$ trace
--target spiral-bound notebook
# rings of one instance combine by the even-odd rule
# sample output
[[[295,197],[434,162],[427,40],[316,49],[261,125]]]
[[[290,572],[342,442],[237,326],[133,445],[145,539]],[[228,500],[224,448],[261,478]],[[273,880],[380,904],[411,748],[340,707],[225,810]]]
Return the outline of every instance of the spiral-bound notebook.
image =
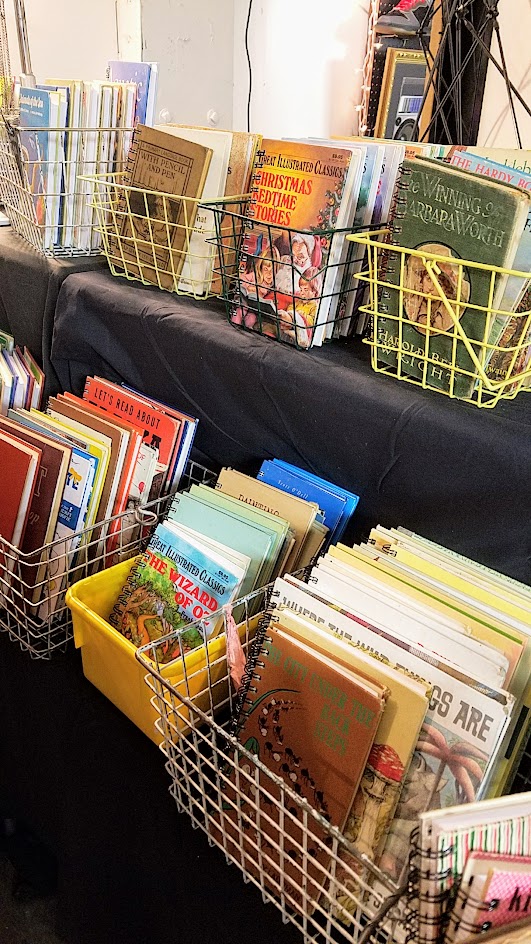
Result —
[[[273,775],[271,779],[252,763],[247,755],[235,751],[227,778],[219,820],[225,848],[243,862],[247,871],[254,876],[259,875],[267,888],[275,894],[285,894],[287,902],[309,910],[319,898],[322,887],[326,887],[326,869],[330,854],[326,829],[292,801],[282,788],[282,782],[307,803],[328,823],[343,829],[366,763],[385,703],[386,689],[327,658],[285,632],[280,622],[268,626],[259,651],[248,666],[240,716],[237,722],[238,740],[249,753],[267,766]]]
[[[310,344],[322,344],[334,294],[340,290],[343,273],[340,261],[344,236],[335,236],[332,246],[332,231],[350,225],[356,204],[355,183],[361,153],[345,147],[306,142],[264,139],[257,155],[253,176],[252,198],[247,209],[250,224],[244,239],[240,259],[239,285],[241,306],[260,312],[257,318],[244,322],[253,329],[305,347]],[[312,339],[303,341],[306,328]],[[289,317],[283,319],[277,314],[283,310]],[[272,314],[267,318],[267,306]]]
[[[404,161],[397,183],[391,219],[391,244],[424,251],[448,258],[438,264],[438,278],[468,340],[485,342],[495,316],[484,313],[490,302],[491,272],[485,268],[459,267],[459,259],[471,260],[484,266],[511,267],[527,218],[530,195],[517,189],[425,157]],[[425,363],[428,356],[426,381],[429,385],[449,392],[453,372],[453,393],[460,397],[470,396],[474,386],[475,367],[463,340],[430,278],[422,257],[390,252],[385,264],[385,279],[390,285],[382,290],[374,326],[379,360],[414,378],[422,379]],[[491,306],[496,309],[503,294],[506,276],[498,275]],[[475,344],[475,353],[479,355],[481,349]]]
[[[440,941],[453,906],[453,896],[464,872],[469,855],[475,851],[506,856],[531,856],[531,792],[477,802],[421,814],[420,820],[419,861],[419,913],[418,944]]]
[[[461,944],[469,936],[482,934],[487,931],[531,916],[531,857],[507,856],[478,852],[473,852],[468,857],[455,902],[449,917],[446,932],[446,944]]]

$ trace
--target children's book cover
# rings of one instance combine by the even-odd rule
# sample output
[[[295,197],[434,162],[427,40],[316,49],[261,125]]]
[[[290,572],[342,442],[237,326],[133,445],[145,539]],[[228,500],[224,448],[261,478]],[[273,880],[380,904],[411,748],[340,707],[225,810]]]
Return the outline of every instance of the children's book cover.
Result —
[[[232,322],[304,347],[310,346],[312,330],[317,321],[325,322],[331,299],[323,296],[331,243],[331,232],[337,224],[353,150],[310,143],[264,139],[255,164],[253,194],[247,213],[251,224],[245,237],[239,263],[239,291],[235,294]],[[306,338],[304,330],[311,332]]]
[[[196,648],[219,630],[222,618],[212,616],[225,604],[230,602],[239,588],[245,571],[200,540],[194,540],[176,527],[160,523],[151,538],[146,550],[131,572],[110,617],[111,624],[138,647],[179,630],[179,634],[169,640],[164,652],[164,661],[169,661],[186,652]],[[198,620],[202,621],[201,632],[196,625],[187,628],[188,624]]]
[[[145,124],[148,117],[147,110],[151,69],[151,64],[143,62],[129,62],[112,60],[108,62],[108,78],[111,82],[130,83],[135,83],[136,89],[135,124]]]
[[[50,126],[50,95],[48,91],[31,88],[21,87],[20,92],[20,142],[23,164],[26,169],[27,183],[33,198],[38,226],[44,226],[46,222],[46,196],[48,173],[48,157],[49,139],[47,130]]]

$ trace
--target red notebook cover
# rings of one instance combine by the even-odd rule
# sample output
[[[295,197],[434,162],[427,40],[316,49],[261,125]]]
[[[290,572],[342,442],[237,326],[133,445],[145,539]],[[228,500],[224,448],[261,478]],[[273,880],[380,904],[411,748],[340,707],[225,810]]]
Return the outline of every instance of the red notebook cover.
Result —
[[[19,547],[23,539],[36,480],[41,456],[41,450],[28,445],[5,432],[0,431],[0,467],[2,474],[2,499],[0,503],[0,535],[11,544]]]

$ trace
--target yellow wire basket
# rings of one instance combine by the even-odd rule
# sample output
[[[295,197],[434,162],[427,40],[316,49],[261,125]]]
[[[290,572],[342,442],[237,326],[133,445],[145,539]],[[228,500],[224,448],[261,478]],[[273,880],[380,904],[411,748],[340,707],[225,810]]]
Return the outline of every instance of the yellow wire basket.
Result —
[[[212,284],[217,248],[210,242],[215,232],[214,210],[200,204],[201,200],[132,186],[128,183],[125,173],[91,175],[89,179],[93,184],[93,202],[102,239],[102,250],[106,257],[112,274],[155,286],[168,291],[198,299],[215,295]]]
[[[531,290],[527,286],[531,279],[531,273],[484,265],[452,256],[443,245],[428,244],[412,249],[385,242],[386,230],[348,236],[366,249],[367,268],[355,277],[368,285],[368,298],[360,310],[369,316],[371,326],[366,341],[372,348],[372,367],[376,371],[478,406],[492,408],[501,400],[514,398],[531,380]],[[518,311],[508,311],[499,307],[501,299],[511,285],[515,293],[522,296]],[[480,285],[484,305],[472,303],[471,285]]]

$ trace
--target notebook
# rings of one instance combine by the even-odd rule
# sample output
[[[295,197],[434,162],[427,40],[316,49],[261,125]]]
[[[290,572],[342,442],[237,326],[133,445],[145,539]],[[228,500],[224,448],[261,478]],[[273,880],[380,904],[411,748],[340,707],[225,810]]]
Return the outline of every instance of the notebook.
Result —
[[[255,760],[264,764],[300,798],[307,801],[326,822],[343,830],[380,721],[387,693],[383,686],[365,679],[284,632],[282,623],[268,627],[256,660],[246,669],[247,693],[237,725],[237,738],[247,753],[236,750],[233,756],[234,766],[227,770],[224,798],[219,816],[228,848],[244,859],[247,871],[256,876],[259,861],[267,888],[278,895],[280,889],[289,903],[311,912],[326,881],[325,872],[330,853],[326,843],[326,829],[302,810],[278,784],[254,764]],[[257,790],[260,795],[260,822],[257,830]]]

